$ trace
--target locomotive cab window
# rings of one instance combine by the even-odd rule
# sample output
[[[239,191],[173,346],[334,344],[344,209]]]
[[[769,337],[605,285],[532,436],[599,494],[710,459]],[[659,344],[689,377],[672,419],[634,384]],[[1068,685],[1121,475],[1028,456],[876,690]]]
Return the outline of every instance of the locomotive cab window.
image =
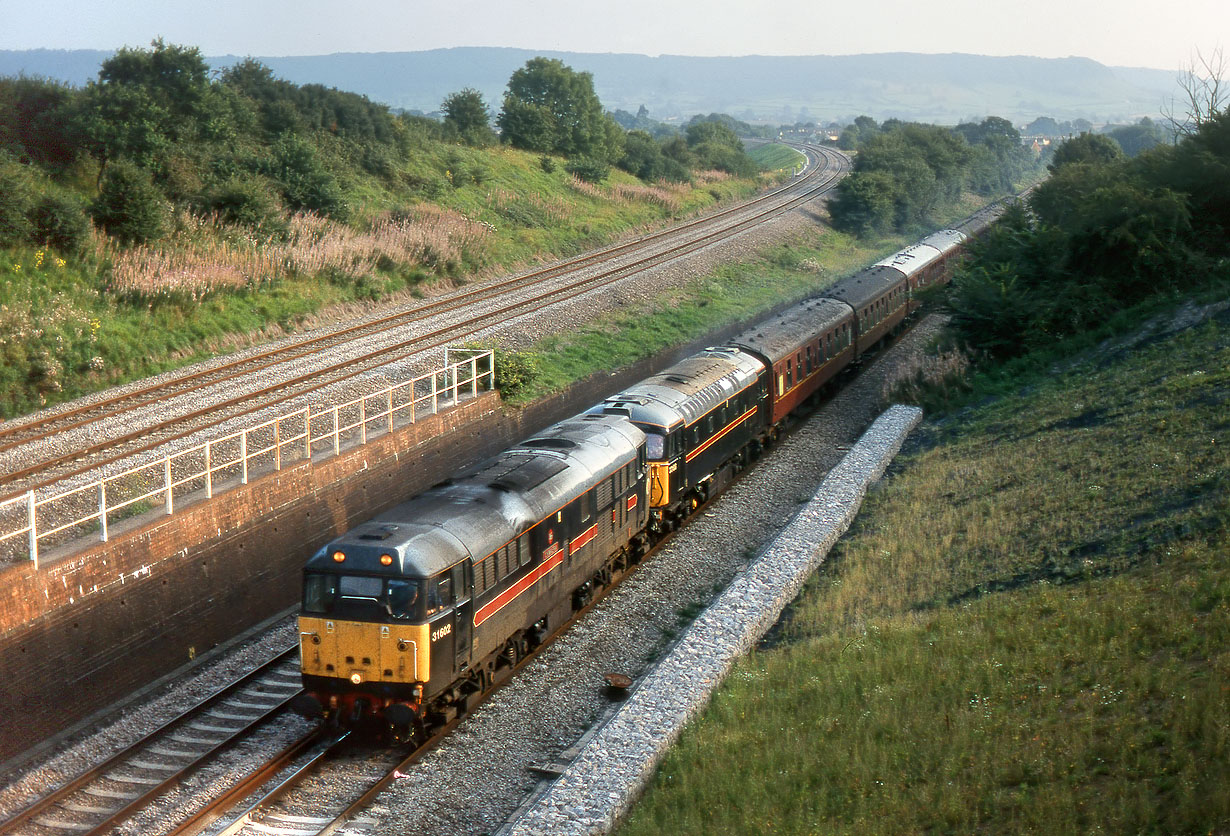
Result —
[[[649,433],[646,437],[647,442],[646,449],[647,455],[650,460],[660,461],[665,459],[665,437],[656,433]]]
[[[303,604],[304,612],[316,615],[337,614],[348,617],[375,617],[386,616],[399,620],[405,620],[418,615],[420,606],[421,581],[411,578],[384,578],[321,573],[309,573],[305,578]]]
[[[312,573],[306,576],[304,587],[303,607],[306,612],[311,613],[322,614],[330,612],[337,594],[338,575]]]
[[[386,608],[389,615],[396,619],[402,620],[410,618],[415,615],[419,594],[419,581],[412,579],[391,579],[387,581],[388,590],[386,601]]]
[[[429,592],[427,602],[427,615],[429,616],[452,604],[452,586],[450,577],[446,576],[429,583]]]

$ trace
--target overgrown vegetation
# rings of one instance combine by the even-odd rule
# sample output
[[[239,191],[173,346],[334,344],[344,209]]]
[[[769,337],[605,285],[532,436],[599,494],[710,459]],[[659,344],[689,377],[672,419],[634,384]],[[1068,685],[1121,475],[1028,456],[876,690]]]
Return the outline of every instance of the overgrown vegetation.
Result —
[[[1064,144],[1055,153],[1052,176],[1035,190],[1027,205],[1014,210],[976,247],[976,257],[957,275],[951,303],[957,336],[975,349],[1003,358],[1043,347],[1069,335],[1095,328],[1117,314],[1155,295],[1191,293],[1225,277],[1230,261],[1230,112],[1206,122],[1177,145],[1159,145],[1129,160],[1105,137],[1084,134]]]
[[[444,101],[445,121],[396,114],[364,97],[316,85],[292,85],[251,59],[211,76],[198,50],[158,41],[147,49],[123,49],[103,64],[98,80],[80,89],[37,78],[0,78],[0,316],[7,326],[0,334],[0,414],[3,418],[301,326],[325,306],[374,301],[541,258],[571,255],[648,226],[687,216],[718,201],[747,196],[766,181],[738,148],[727,154],[664,156],[659,139],[642,149],[643,165],[624,165],[622,130],[585,94],[582,76],[561,65],[546,68],[566,81],[562,93],[584,99],[567,146],[553,142],[544,154],[496,144],[486,105],[474,90],[462,90]],[[533,61],[520,74],[535,80]],[[725,171],[709,166],[734,160]]]
[[[839,146],[858,151],[852,174],[839,185],[831,209],[835,228],[855,234],[881,234],[890,230],[905,233],[933,225],[939,213],[949,210],[963,193],[970,190],[985,197],[1009,193],[1035,169],[1036,162],[1032,153],[1022,145],[1019,132],[1003,118],[989,117],[979,124],[967,123],[950,128],[889,120],[880,126],[866,116],[858,118],[842,135]]]

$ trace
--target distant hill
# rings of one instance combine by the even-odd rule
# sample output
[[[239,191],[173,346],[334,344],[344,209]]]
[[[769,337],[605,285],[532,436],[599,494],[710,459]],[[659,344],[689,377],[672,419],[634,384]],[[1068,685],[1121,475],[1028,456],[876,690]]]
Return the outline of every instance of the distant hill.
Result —
[[[458,48],[404,53],[340,53],[321,56],[257,57],[284,79],[301,84],[317,83],[363,94],[396,108],[434,112],[446,95],[466,87],[476,88],[497,110],[510,74],[536,54],[559,59],[575,69],[592,73],[598,95],[606,108],[635,112],[643,104],[657,120],[686,119],[697,113],[724,112],[752,122],[848,121],[856,115],[949,123],[996,114],[1021,124],[1043,115],[1061,119],[1086,118],[1093,122],[1121,122],[1158,114],[1162,105],[1178,93],[1175,73],[1137,68],[1111,68],[1085,58],[992,57],[963,54],[930,55],[909,53],[784,57],[753,56],[717,58],[574,53],[501,48]],[[99,65],[111,52],[83,50],[0,51],[0,75],[42,75],[80,85],[96,77]],[[214,68],[233,64],[237,56],[209,57]]]

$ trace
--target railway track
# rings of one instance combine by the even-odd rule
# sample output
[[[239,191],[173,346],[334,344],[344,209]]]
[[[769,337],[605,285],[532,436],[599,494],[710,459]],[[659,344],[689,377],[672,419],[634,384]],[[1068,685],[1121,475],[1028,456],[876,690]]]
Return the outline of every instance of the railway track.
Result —
[[[672,539],[674,533],[668,533],[611,585],[602,589],[562,627],[509,668],[502,669],[494,685],[481,695],[469,712],[432,730],[430,736],[416,745],[388,749],[353,744],[350,732],[341,731],[324,737],[305,761],[270,788],[265,784],[279,766],[270,762],[164,836],[196,836],[208,829],[211,836],[259,836],[276,833],[298,836],[330,836],[348,825],[363,826],[363,812],[411,766],[441,744],[455,729],[561,637],[623,581]],[[228,813],[222,812],[229,807],[237,808]]]
[[[291,699],[301,692],[296,646],[282,652],[128,746],[0,822],[0,835],[41,836],[45,834],[109,834],[118,824],[174,788],[284,710]]]
[[[301,692],[298,662],[298,642],[263,664],[95,766],[0,821],[0,835],[43,836],[73,834],[108,835],[141,812],[161,804],[194,773],[253,734],[258,728],[287,709],[290,701]],[[288,743],[170,828],[163,836],[194,836],[208,830],[214,836],[278,832],[329,835],[354,819],[407,768],[440,744],[465,719],[464,715],[432,730],[431,736],[416,745],[387,749],[353,741],[350,731],[316,728]],[[564,631],[559,632],[506,670],[475,706],[483,704]],[[330,781],[345,790],[321,796],[310,782],[329,770],[346,772],[345,778]],[[605,591],[573,618],[583,616],[605,595]]]
[[[845,171],[847,159],[828,149],[810,148],[813,164],[805,176],[746,204],[548,268],[458,293],[422,306],[264,350],[205,369],[194,370],[32,420],[11,422],[0,429],[0,501],[65,480],[180,439],[206,426],[301,398],[443,345],[453,343],[524,314],[598,290],[732,236],[824,194]],[[206,407],[186,405],[208,388],[228,392]],[[328,357],[346,346],[370,346],[343,360],[330,363]],[[288,367],[304,369],[271,383],[259,382]],[[507,298],[508,302],[467,315],[468,307]],[[51,443],[71,436],[82,440],[65,446]],[[122,431],[101,429],[107,423],[123,425]]]

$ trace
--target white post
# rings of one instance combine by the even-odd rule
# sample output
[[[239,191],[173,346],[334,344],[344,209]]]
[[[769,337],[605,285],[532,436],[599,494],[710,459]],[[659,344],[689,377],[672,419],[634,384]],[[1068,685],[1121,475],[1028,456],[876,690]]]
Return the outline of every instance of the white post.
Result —
[[[164,458],[164,481],[166,494],[165,499],[165,509],[168,516],[173,514],[172,478],[170,457]]]
[[[459,380],[460,364],[454,364],[450,366],[452,377],[452,386],[453,390],[452,399],[454,407],[459,403]]]
[[[311,439],[311,422],[310,405],[304,408],[304,414],[305,456],[306,460],[310,465],[312,457]]]
[[[37,571],[39,565],[38,550],[38,540],[36,528],[36,508],[34,491],[30,490],[27,495],[29,551]]]
[[[478,390],[477,369],[477,362],[478,356],[476,355],[471,360],[471,396],[476,398]]]
[[[241,447],[240,452],[240,456],[242,463],[242,467],[241,484],[248,485],[248,469],[247,446],[247,430],[243,430],[240,435],[240,441]]]
[[[334,455],[340,455],[340,440],[339,417],[338,406],[332,407],[333,425]]]
[[[207,499],[212,498],[212,476],[211,453],[211,442],[208,440],[205,446],[204,461],[205,470],[206,492]]]
[[[365,445],[367,442],[367,432],[366,423],[367,423],[365,406],[366,402],[366,396],[360,397],[360,414],[361,436],[361,443]]]
[[[393,400],[393,387],[390,386],[387,391],[387,404],[388,410],[387,414],[388,428],[388,432],[392,433],[394,429]],[[411,395],[413,399],[413,384],[411,384]]]
[[[281,462],[280,447],[280,427],[281,419],[277,417],[274,421],[274,444],[275,466],[275,471],[279,471]]]
[[[105,481],[99,481],[99,513],[101,536],[101,541],[106,542],[108,538],[107,525],[106,500]]]
[[[432,379],[432,414],[438,414],[438,373],[433,372],[431,377]]]

